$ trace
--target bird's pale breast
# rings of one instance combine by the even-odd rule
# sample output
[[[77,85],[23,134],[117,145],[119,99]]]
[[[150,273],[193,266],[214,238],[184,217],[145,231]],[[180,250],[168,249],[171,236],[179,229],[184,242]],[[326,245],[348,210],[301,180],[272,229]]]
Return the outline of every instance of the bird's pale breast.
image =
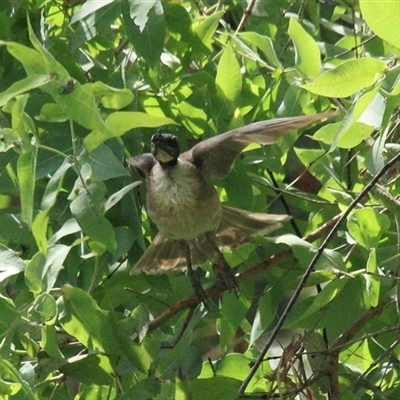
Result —
[[[193,164],[179,160],[174,167],[163,168],[158,164],[154,166],[146,181],[147,187],[147,210],[150,217],[164,235],[169,238],[177,240],[181,239],[188,240],[196,238],[202,234],[216,229],[220,221],[221,215],[221,205],[216,190],[210,183],[206,182]]]

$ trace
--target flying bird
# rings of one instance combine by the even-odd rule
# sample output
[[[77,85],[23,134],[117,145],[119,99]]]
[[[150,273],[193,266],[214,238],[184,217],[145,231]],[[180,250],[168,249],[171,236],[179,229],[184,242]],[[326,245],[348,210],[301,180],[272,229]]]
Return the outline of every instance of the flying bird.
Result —
[[[146,206],[148,215],[158,228],[159,232],[143,255],[133,267],[131,272],[157,273],[177,268],[187,268],[196,295],[202,302],[207,298],[194,272],[195,267],[216,259],[214,269],[218,279],[223,281],[226,287],[237,291],[237,285],[231,270],[220,250],[224,247],[234,248],[250,240],[253,235],[264,235],[279,227],[291,217],[285,216],[251,212],[222,205],[213,183],[216,179],[224,179],[230,172],[236,159],[250,143],[272,144],[285,134],[291,131],[332,116],[334,111],[312,115],[272,119],[253,123],[218,135],[200,142],[181,155],[179,142],[175,136],[171,134],[158,132],[151,137],[151,153],[134,156],[126,160],[131,169],[135,170],[146,183]]]

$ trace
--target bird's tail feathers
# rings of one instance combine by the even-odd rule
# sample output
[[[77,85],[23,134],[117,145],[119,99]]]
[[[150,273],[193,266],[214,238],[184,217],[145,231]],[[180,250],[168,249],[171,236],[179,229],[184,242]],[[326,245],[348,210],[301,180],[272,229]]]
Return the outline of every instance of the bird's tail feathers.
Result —
[[[282,226],[282,224],[291,218],[286,215],[280,215],[251,212],[239,209],[223,206],[221,222],[215,233],[216,241],[218,245],[221,249],[225,247],[231,248],[235,248],[250,240],[254,236],[260,236],[265,235]],[[133,274],[144,272],[150,274],[162,273],[174,269],[186,268],[186,261],[180,250],[178,242],[167,238],[160,233],[158,233],[139,261],[134,266],[131,272]],[[208,261],[213,261],[216,256],[215,252],[212,246],[203,234],[200,238],[188,242],[190,248],[192,263],[194,267],[202,265]]]

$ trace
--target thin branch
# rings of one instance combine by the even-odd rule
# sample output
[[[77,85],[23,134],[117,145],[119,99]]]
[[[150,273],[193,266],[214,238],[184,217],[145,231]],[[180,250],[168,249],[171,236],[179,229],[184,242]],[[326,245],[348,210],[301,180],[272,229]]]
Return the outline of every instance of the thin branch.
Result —
[[[248,4],[243,14],[240,22],[235,32],[235,36],[236,35],[244,29],[244,26],[246,23],[251,14],[252,10],[253,9],[256,2],[256,0],[251,0]]]

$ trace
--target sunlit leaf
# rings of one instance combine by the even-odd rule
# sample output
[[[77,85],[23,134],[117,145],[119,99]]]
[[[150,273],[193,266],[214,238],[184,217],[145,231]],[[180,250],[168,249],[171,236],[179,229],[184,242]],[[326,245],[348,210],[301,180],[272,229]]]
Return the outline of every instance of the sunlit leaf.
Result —
[[[176,124],[176,122],[169,118],[163,117],[152,116],[142,112],[129,112],[116,112],[110,115],[106,120],[106,124],[109,130],[112,134],[105,134],[100,131],[93,132],[86,137],[84,141],[85,146],[90,152],[103,142],[108,139],[121,136],[129,130],[141,127],[159,127],[165,125]]]
[[[313,93],[329,97],[347,97],[357,92],[370,86],[382,77],[387,68],[385,63],[379,60],[371,58],[360,58],[362,59],[351,60],[344,62],[334,69],[323,73],[319,76],[311,83],[303,85],[303,87]]]
[[[381,282],[379,276],[377,265],[377,258],[376,249],[372,249],[368,257],[365,277],[366,283],[366,290],[368,295],[370,299],[371,305],[372,307],[376,307],[379,302],[379,298]]]
[[[2,106],[10,100],[18,95],[23,93],[28,92],[33,89],[38,88],[50,82],[55,78],[50,75],[32,75],[17,82],[12,85],[5,91],[0,94],[0,107]]]
[[[370,28],[379,36],[394,46],[400,49],[400,27],[399,23],[400,15],[400,2],[396,0],[392,1],[380,1],[360,0],[360,6],[362,14]]]
[[[17,274],[25,269],[25,264],[21,258],[20,258],[16,252],[0,243],[0,282],[4,281],[8,277]]]
[[[49,215],[47,211],[39,212],[35,217],[32,224],[32,232],[35,238],[37,245],[39,249],[43,254],[47,254],[47,232],[49,220]]]
[[[242,77],[240,71],[240,66],[233,51],[231,46],[229,44],[225,49],[218,64],[217,72],[215,82],[221,93],[226,100],[232,103],[235,103],[241,91],[242,85]]]
[[[321,57],[319,49],[316,42],[312,37],[294,18],[290,18],[289,27],[288,32],[294,44],[296,53],[296,66],[302,75],[308,78],[315,78],[320,73],[321,67]]]
[[[102,82],[98,81],[90,84],[83,85],[83,88],[87,91],[91,93],[98,98],[99,98],[102,105],[107,108],[116,109],[121,109],[127,106],[132,102],[134,97],[132,91],[127,89],[118,89],[107,85]]]

